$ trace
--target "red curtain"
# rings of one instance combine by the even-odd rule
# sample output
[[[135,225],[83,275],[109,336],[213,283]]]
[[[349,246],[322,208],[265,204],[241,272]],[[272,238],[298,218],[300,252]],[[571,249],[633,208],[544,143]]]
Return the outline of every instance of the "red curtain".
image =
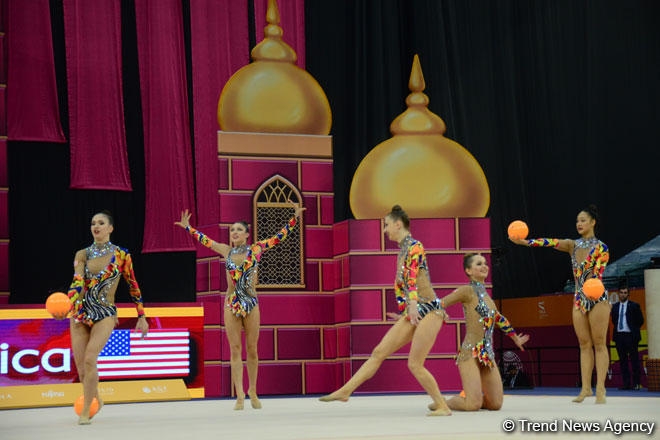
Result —
[[[216,0],[190,0],[191,30],[193,101],[196,184],[197,218],[193,218],[193,223],[200,226],[217,223],[219,216],[219,202],[218,198],[219,180],[219,171],[217,147],[217,105],[223,87],[232,74],[249,63],[249,46],[247,0],[220,1]]]
[[[66,142],[60,120],[53,52],[49,4],[49,0],[7,0],[7,53],[8,57],[7,88],[7,134],[9,140],[25,141]]]
[[[180,0],[135,0],[139,68],[143,116],[145,163],[145,216],[143,252],[159,252],[193,250],[194,246],[189,236],[173,225],[174,220],[179,218],[181,210],[187,208],[194,210],[192,156],[189,119],[182,7]]]
[[[71,174],[70,187],[80,189],[96,189],[130,191],[131,187],[127,155],[123,107],[121,20],[120,2],[101,0],[63,0],[70,132]],[[21,1],[22,6],[32,3]]]
[[[280,20],[280,26],[283,30],[283,35],[282,40],[294,49],[297,54],[297,65],[304,70],[305,66],[305,18],[304,0],[279,0],[278,5]],[[266,25],[266,13],[268,4],[268,0],[254,0],[255,14],[255,26],[256,42],[258,43],[264,39],[264,29]]]

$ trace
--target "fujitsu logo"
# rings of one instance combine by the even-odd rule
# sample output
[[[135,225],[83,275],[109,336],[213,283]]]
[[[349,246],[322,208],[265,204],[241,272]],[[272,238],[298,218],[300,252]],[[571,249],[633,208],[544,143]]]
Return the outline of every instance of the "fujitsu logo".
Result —
[[[9,344],[2,342],[0,345],[0,375],[4,375],[9,374],[10,368],[17,373],[22,374],[32,374],[37,373],[41,367],[47,372],[54,373],[71,372],[71,350],[67,348],[56,348],[50,349],[42,354],[37,349],[22,349],[10,355],[9,348]],[[54,356],[61,357],[60,365],[53,365],[50,359]],[[30,358],[37,358],[40,362],[26,362]]]

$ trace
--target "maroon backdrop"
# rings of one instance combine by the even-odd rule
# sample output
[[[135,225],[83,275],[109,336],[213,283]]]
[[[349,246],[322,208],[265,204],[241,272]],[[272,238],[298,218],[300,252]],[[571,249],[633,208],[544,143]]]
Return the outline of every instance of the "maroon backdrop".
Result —
[[[142,252],[154,252],[194,250],[189,236],[172,224],[183,207],[194,209],[192,160],[184,40],[181,2],[177,0],[161,0],[154,2],[147,0],[135,0],[144,139],[145,169],[145,225]]]
[[[49,0],[7,0],[8,16],[6,33],[12,37],[7,39],[7,83],[11,85],[7,90],[7,134],[9,140],[24,141],[65,142],[60,119],[53,53]]]
[[[71,188],[131,191],[132,190],[129,172],[126,143],[124,117],[122,72],[121,11],[120,3],[101,0],[63,0],[64,12],[71,158]]]
[[[217,222],[219,215],[218,191],[219,185],[219,170],[217,154],[217,105],[222,88],[232,74],[242,67],[249,63],[249,45],[247,0],[235,0],[231,2],[219,2],[215,0],[190,0],[192,67],[195,161],[195,173],[197,212],[197,217],[192,220],[196,225],[206,225]]]

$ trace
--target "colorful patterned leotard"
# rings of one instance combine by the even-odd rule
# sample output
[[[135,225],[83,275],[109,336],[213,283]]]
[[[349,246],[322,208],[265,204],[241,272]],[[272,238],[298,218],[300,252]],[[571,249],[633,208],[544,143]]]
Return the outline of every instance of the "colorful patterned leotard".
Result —
[[[494,302],[487,293],[485,287],[482,283],[471,281],[467,288],[459,288],[442,299],[443,307],[447,307],[457,302],[462,302],[466,324],[466,334],[456,359],[457,363],[476,358],[480,364],[490,368],[495,367],[495,358],[493,348],[493,337],[494,325],[498,326],[507,336],[512,337],[517,334],[505,316],[499,313]]]
[[[608,300],[608,293],[606,289],[599,298],[595,300],[588,298],[583,292],[582,287],[587,279],[596,277],[602,280],[602,276],[609,259],[609,253],[607,245],[595,237],[592,237],[587,239],[581,238],[574,240],[574,246],[571,255],[571,260],[575,284],[574,307],[584,313],[590,311],[596,303]],[[559,243],[559,239],[546,239],[528,239],[528,244],[533,247],[556,247]],[[582,262],[578,262],[576,256],[577,249],[589,249],[587,256]]]
[[[255,287],[257,269],[264,252],[286,239],[290,232],[296,226],[297,220],[295,216],[289,220],[286,226],[275,235],[267,239],[250,244],[232,248],[225,260],[227,275],[230,284],[227,291],[225,305],[233,314],[239,317],[246,317],[258,303]],[[211,248],[213,241],[204,234],[189,226],[185,229],[204,246]]]
[[[283,229],[275,235],[267,239],[259,241],[247,246],[245,250],[237,248],[233,248],[225,261],[227,272],[233,283],[233,288],[231,292],[228,291],[226,299],[226,305],[234,315],[244,317],[258,304],[255,288],[257,268],[264,252],[269,249],[278,244],[285,239],[296,224],[296,217],[293,217]],[[233,254],[245,254],[242,264],[236,264],[232,258]]]
[[[408,235],[399,245],[400,251],[397,260],[397,265],[398,269],[394,285],[395,294],[399,310],[404,316],[407,315],[407,306],[410,301],[416,300],[418,312],[421,318],[432,311],[438,312],[441,308],[440,302],[431,286],[427,260],[424,248],[421,242]]]
[[[109,250],[102,256],[96,257],[93,251],[95,245],[90,246],[83,251],[85,255],[85,260],[78,260],[78,256],[83,252],[78,253],[75,265],[79,266],[68,291],[68,295],[73,305],[73,318],[76,322],[83,323],[91,327],[95,323],[107,317],[117,315],[114,297],[120,276],[124,277],[128,284],[132,302],[134,302],[139,316],[144,314],[141,292],[135,277],[131,254],[125,249],[107,242],[105,247]],[[83,272],[82,276],[78,271]]]

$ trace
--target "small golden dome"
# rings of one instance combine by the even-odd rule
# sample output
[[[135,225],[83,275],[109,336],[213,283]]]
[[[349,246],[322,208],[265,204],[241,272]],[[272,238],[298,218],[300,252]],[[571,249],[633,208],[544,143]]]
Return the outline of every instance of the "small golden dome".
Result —
[[[217,115],[220,129],[224,131],[245,132],[287,133],[321,135],[329,134],[332,121],[330,105],[322,88],[310,74],[296,65],[297,56],[294,50],[282,40],[283,31],[279,24],[280,20],[276,0],[269,0],[267,15],[267,24],[264,30],[264,39],[252,49],[251,56],[253,62],[238,70],[226,83],[219,99]]]

